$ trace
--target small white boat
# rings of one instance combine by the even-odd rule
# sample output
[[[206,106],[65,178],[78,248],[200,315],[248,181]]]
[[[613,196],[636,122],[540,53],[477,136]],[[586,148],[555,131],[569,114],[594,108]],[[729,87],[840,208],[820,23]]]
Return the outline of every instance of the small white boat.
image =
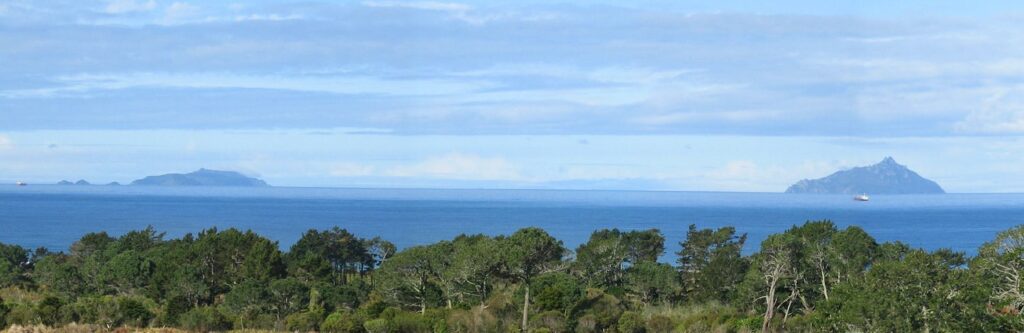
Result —
[[[859,194],[861,195],[857,195],[852,198],[856,201],[861,201],[865,202],[870,200],[869,196],[865,194]]]
[[[27,184],[27,183],[20,181],[15,182],[16,186],[26,186]]]

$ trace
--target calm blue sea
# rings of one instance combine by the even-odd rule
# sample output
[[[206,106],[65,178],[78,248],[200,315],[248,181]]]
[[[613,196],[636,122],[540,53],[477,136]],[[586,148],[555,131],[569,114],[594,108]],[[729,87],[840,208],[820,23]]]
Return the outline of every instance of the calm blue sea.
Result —
[[[855,202],[847,195],[791,195],[772,193],[493,190],[347,189],[305,188],[165,188],[118,186],[25,186],[0,185],[0,242],[32,247],[44,246],[52,250],[66,250],[71,243],[87,232],[104,230],[116,235],[151,225],[173,237],[211,227],[250,229],[280,242],[285,250],[308,228],[344,227],[362,237],[380,236],[403,247],[449,239],[461,233],[507,234],[526,226],[543,227],[572,249],[587,239],[592,231],[603,228],[636,229],[659,228],[667,236],[668,254],[677,250],[689,223],[704,227],[733,226],[750,237],[745,252],[754,252],[769,233],[776,233],[808,220],[830,219],[841,226],[859,225],[880,241],[898,240],[927,249],[948,248],[971,253],[1001,230],[1024,223],[1024,194],[874,195],[869,203]]]

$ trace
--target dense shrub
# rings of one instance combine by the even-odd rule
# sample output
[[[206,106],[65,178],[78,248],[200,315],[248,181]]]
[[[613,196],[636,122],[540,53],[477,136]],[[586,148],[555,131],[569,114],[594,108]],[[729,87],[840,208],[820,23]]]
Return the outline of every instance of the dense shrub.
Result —
[[[387,319],[381,318],[365,321],[364,323],[364,327],[367,333],[388,333],[395,332],[392,330],[392,326]]]
[[[180,323],[183,328],[193,331],[204,332],[226,330],[231,328],[231,322],[215,308],[207,306],[192,309],[180,317]]]
[[[0,329],[2,329],[6,328],[8,323],[6,319],[7,315],[10,310],[8,305],[4,302],[2,298],[0,298]]]
[[[673,323],[670,317],[662,315],[653,315],[646,321],[646,329],[647,333],[670,333],[673,327]]]
[[[335,312],[328,316],[320,326],[320,331],[330,333],[360,333],[365,332],[363,325],[363,320],[357,315],[347,312]]]
[[[123,298],[118,301],[119,316],[122,324],[134,327],[144,327],[149,325],[149,322],[153,319],[154,314],[148,310],[141,300],[129,298]]]
[[[323,317],[323,313],[318,310],[307,310],[288,315],[285,320],[287,329],[291,331],[296,331],[307,332],[318,331],[320,323]]]
[[[643,333],[645,330],[645,324],[642,316],[635,312],[631,311],[627,311],[622,314],[619,318],[617,328],[619,333]]]

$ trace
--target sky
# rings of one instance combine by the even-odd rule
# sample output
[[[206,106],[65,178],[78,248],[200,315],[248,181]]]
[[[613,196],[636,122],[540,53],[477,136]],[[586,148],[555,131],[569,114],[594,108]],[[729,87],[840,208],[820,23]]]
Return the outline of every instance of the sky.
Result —
[[[142,176],[207,168],[236,170],[278,186],[604,189],[778,192],[800,179],[823,177],[837,170],[875,163],[888,155],[952,192],[1024,192],[1024,3],[1009,1],[737,1],[324,1],[0,0],[0,182],[52,183],[62,179],[125,183]]]

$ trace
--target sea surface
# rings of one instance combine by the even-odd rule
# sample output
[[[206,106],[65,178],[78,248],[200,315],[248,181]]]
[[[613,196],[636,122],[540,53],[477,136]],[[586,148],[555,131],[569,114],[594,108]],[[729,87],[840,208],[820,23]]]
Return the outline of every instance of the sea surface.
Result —
[[[608,228],[627,230],[657,228],[665,234],[669,262],[691,223],[703,228],[732,226],[749,237],[745,253],[756,251],[764,237],[809,220],[829,219],[840,226],[859,225],[881,242],[898,240],[925,249],[949,248],[973,254],[981,244],[992,239],[997,232],[1024,223],[1024,194],[873,195],[870,202],[857,202],[847,195],[799,195],[771,193],[509,190],[350,189],[330,188],[238,188],[32,185],[23,187],[0,185],[0,242],[64,251],[85,233],[104,230],[115,236],[151,225],[171,238],[213,227],[249,229],[274,240],[286,251],[307,229],[324,229],[339,226],[365,238],[380,236],[403,247],[449,239],[463,233],[508,234],[527,226],[541,227],[563,241],[571,249],[586,241],[593,230]]]

